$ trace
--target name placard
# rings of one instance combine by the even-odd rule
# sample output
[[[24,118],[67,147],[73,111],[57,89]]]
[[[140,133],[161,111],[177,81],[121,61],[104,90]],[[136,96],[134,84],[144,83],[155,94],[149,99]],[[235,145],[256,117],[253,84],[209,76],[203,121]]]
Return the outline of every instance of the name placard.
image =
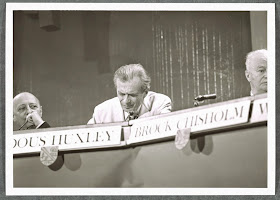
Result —
[[[254,101],[253,104],[252,115],[250,121],[251,122],[256,122],[267,121],[268,105],[268,99],[266,98],[262,99],[259,99]]]
[[[131,133],[128,141],[126,142],[129,144],[151,140],[167,137],[174,136],[179,129],[191,128],[191,132],[193,132],[223,127],[248,122],[249,113],[250,105],[250,100],[218,106],[209,108],[176,115],[147,121],[143,121],[138,123],[136,121],[131,128]]]
[[[121,126],[110,126],[108,127],[103,127],[87,128],[77,129],[41,132],[38,133],[22,134],[13,135],[13,154],[31,153],[36,152],[41,152],[41,147],[48,146],[59,146],[58,150],[71,150],[88,148],[95,148],[109,146],[116,146],[121,144]]]

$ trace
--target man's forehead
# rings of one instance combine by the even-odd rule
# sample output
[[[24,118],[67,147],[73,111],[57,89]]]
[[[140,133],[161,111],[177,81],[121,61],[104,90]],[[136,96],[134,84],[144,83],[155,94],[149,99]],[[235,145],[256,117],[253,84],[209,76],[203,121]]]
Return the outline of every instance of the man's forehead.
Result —
[[[14,99],[14,105],[19,105],[23,104],[34,103],[39,104],[39,102],[37,98],[33,95],[28,93],[23,93],[25,94],[22,94],[18,96]]]
[[[264,57],[257,57],[257,58],[252,60],[251,65],[251,67],[255,68],[262,67],[267,67],[267,59]]]
[[[139,77],[135,77],[131,80],[126,81],[122,81],[118,79],[117,80],[116,84],[117,88],[118,91],[128,93],[128,92],[131,93],[137,93],[140,89],[141,91],[141,84],[142,84],[140,79]]]

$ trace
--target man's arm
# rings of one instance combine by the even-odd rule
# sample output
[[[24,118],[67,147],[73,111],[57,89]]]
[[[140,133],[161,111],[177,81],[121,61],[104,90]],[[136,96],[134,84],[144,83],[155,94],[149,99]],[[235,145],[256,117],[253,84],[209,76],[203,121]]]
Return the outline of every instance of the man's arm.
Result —
[[[94,113],[93,116],[87,123],[88,125],[92,124],[96,124],[95,118],[94,117]]]
[[[171,99],[167,96],[164,95],[165,97],[163,101],[161,106],[160,106],[158,110],[159,114],[161,114],[168,113],[172,111],[172,104]]]
[[[49,128],[50,126],[49,124],[42,119],[38,112],[34,111],[35,112],[31,112],[27,117],[27,120],[33,123],[34,128],[38,129],[41,128]]]
[[[142,117],[140,118],[146,117],[158,115],[162,114],[169,113],[172,111],[172,104],[171,99],[167,96],[163,94],[152,92],[148,98],[148,99],[145,100],[145,104],[150,111],[150,112],[145,113],[139,117]]]
[[[96,116],[97,118],[99,114],[98,114],[99,112],[100,114],[99,109],[97,105],[94,109],[94,111],[92,117],[87,123],[88,125],[91,124],[97,124],[97,121]]]

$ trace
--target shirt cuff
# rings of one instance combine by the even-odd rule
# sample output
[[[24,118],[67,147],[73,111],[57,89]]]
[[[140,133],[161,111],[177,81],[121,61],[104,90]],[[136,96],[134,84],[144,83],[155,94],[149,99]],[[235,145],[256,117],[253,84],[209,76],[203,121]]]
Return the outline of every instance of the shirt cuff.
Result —
[[[36,128],[37,129],[44,123],[46,122],[44,121],[40,123]]]

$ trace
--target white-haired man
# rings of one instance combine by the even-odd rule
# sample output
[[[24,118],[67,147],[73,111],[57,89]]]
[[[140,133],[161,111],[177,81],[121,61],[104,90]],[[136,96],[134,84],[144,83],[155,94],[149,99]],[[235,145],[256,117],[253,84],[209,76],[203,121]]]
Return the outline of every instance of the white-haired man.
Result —
[[[26,92],[22,92],[14,97],[13,102],[13,121],[18,125],[19,129],[31,129],[46,128],[50,127],[50,125],[42,119],[42,106],[41,106],[39,101],[33,94]]]
[[[259,50],[253,51],[247,54],[246,61],[246,68],[245,75],[250,84],[251,88],[251,95],[255,95],[268,92],[267,91],[267,50],[263,49]]]
[[[92,118],[88,122],[88,124],[105,123],[127,121],[131,119],[141,118],[171,112],[171,101],[169,97],[162,94],[149,91],[150,85],[151,80],[143,66],[139,64],[131,64],[120,67],[115,73],[114,76],[114,82],[117,92],[117,97],[108,100],[102,103],[95,107],[94,112]]]

